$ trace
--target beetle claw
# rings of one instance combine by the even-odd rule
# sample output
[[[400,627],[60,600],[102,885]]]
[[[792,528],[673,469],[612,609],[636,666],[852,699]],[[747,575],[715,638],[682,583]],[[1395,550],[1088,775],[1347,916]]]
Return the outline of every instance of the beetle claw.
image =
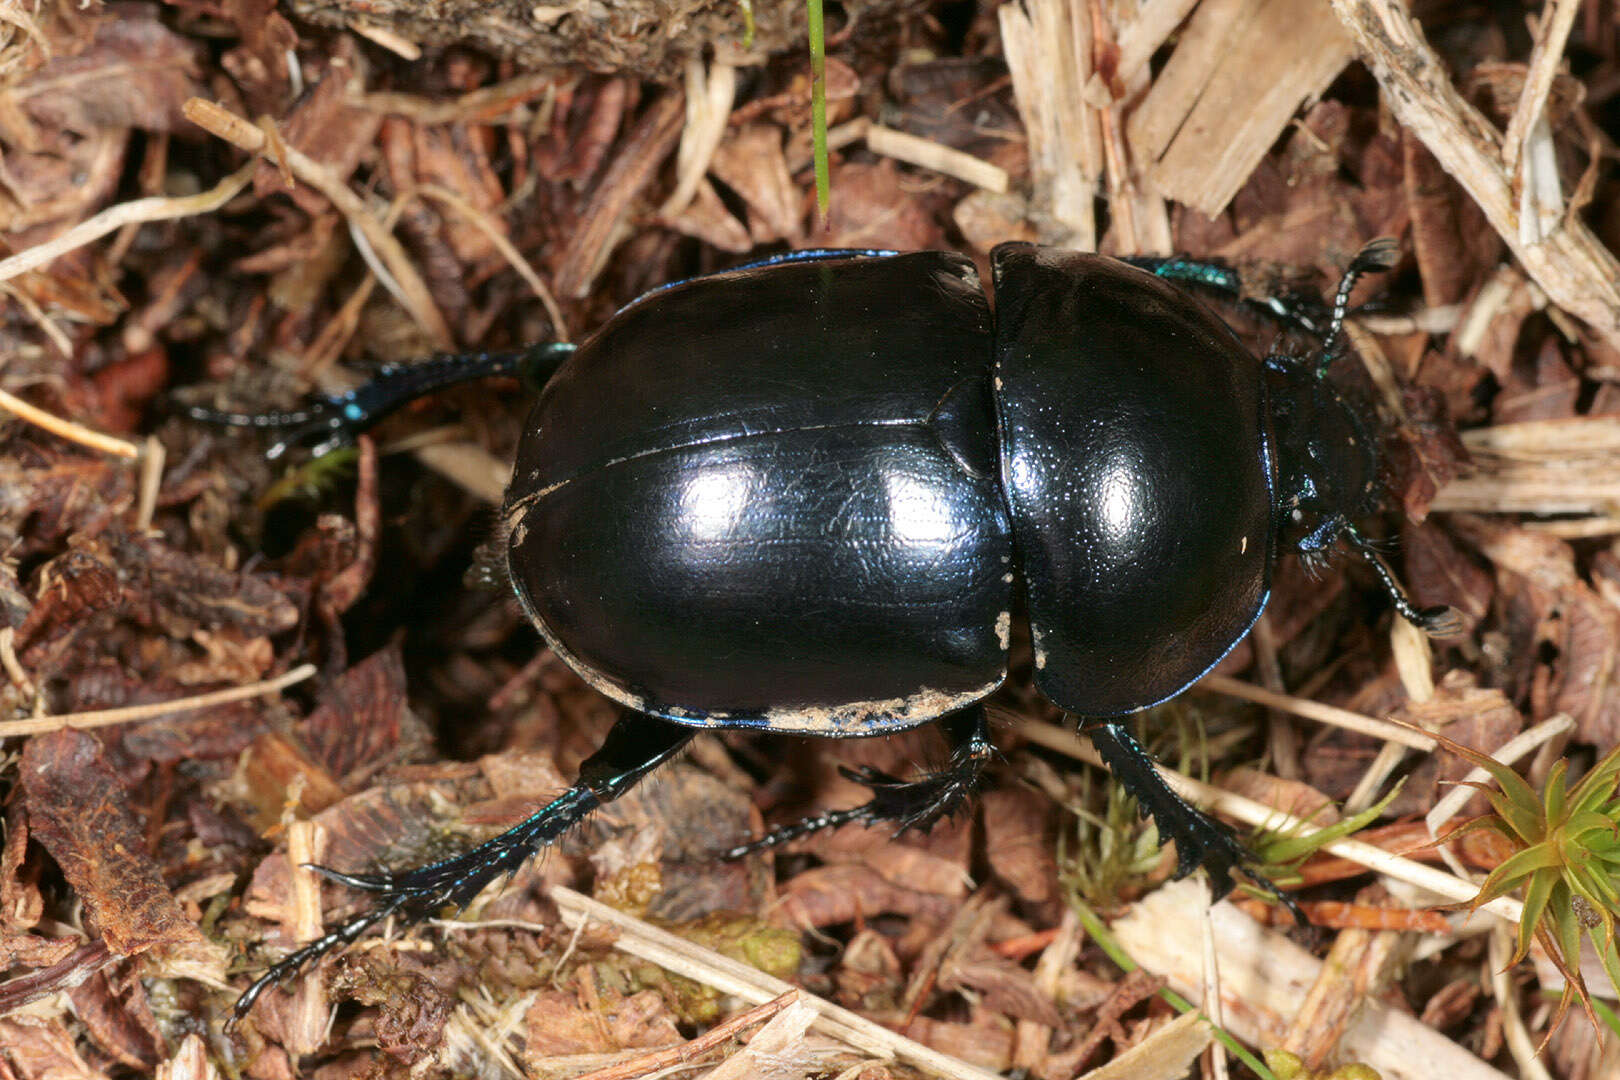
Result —
[[[1445,605],[1423,608],[1419,613],[1418,627],[1430,636],[1440,638],[1454,637],[1462,633],[1465,625],[1461,613],[1455,608]]]
[[[329,881],[360,891],[375,893],[388,893],[396,888],[394,876],[386,873],[372,874],[350,874],[317,864],[303,863],[302,868],[310,871]]]

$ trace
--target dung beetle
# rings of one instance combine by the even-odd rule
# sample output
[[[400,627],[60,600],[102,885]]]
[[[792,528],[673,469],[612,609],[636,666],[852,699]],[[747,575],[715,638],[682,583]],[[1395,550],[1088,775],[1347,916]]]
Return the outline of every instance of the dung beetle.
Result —
[[[969,258],[944,252],[808,251],[660,288],[625,307],[583,344],[454,357],[385,370],[374,383],[293,414],[192,413],[215,422],[293,429],[271,453],[303,440],[333,446],[413,396],[461,380],[517,371],[542,387],[525,427],[500,519],[507,572],[522,606],[553,651],[622,712],[571,788],[516,827],[456,857],[402,873],[322,875],[377,896],[373,908],[279,961],[238,1000],[240,1017],[268,984],[392,915],[414,920],[464,902],[674,755],[701,728],[751,728],[798,735],[873,736],[938,721],[952,746],[948,767],[910,781],[864,770],[871,801],[790,826],[726,853],[732,857],[818,829],[854,821],[924,828],[962,802],[992,754],[983,700],[1006,679],[1014,610],[1027,612],[1037,690],[1080,722],[1115,775],[1178,848],[1178,877],[1205,865],[1220,896],[1250,856],[1230,833],[1171,792],[1122,720],[1185,691],[1244,637],[1267,602],[1274,563],[1287,550],[1315,560],[1342,539],[1368,557],[1401,615],[1433,633],[1449,629],[1447,608],[1415,610],[1354,524],[1377,505],[1379,453],[1374,433],[1328,377],[1354,281],[1394,263],[1394,243],[1375,240],[1343,274],[1316,357],[1257,357],[1182,284],[1234,290],[1223,267],[1177,259],[1125,261],[1010,242],[992,251],[995,315]],[[1279,302],[1275,314],[1321,332],[1321,312]]]

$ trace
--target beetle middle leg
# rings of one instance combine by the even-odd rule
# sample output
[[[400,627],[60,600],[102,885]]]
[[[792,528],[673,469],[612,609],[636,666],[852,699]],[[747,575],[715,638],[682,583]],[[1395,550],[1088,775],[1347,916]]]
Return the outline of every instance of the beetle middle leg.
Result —
[[[995,752],[988,733],[988,721],[984,707],[977,704],[950,714],[938,721],[951,744],[951,763],[944,769],[907,782],[873,768],[841,769],[845,776],[872,789],[873,799],[855,808],[821,813],[772,831],[765,836],[726,851],[722,858],[734,859],[820,831],[854,822],[872,825],[884,822],[898,823],[897,834],[914,829],[926,829],[961,805],[976,787],[982,771]]]
[[[1201,865],[1208,871],[1216,901],[1229,894],[1234,886],[1231,872],[1257,861],[1229,830],[1182,799],[1159,774],[1150,756],[1128,729],[1117,722],[1088,723],[1083,729],[1115,778],[1137,800],[1142,812],[1152,816],[1163,840],[1175,840],[1177,853],[1176,879],[1184,878]],[[1303,926],[1305,920],[1295,901],[1258,874],[1245,872],[1245,876],[1286,905]]]
[[[554,842],[594,810],[624,794],[651,771],[679,751],[696,731],[625,709],[599,749],[582,764],[575,785],[516,826],[457,856],[400,873],[350,874],[319,866],[308,867],[330,880],[376,895],[375,906],[278,961],[241,996],[234,1009],[235,1018],[243,1017],[266,988],[334,948],[352,942],[377,923],[395,915],[410,923],[432,916],[446,906],[463,906],[494,880],[521,867],[538,849]]]

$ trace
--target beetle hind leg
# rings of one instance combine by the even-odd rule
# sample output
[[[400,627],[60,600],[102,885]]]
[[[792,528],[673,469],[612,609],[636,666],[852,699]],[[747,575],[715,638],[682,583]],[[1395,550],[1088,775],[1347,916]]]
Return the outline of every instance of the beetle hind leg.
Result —
[[[873,797],[869,802],[850,809],[825,812],[777,829],[756,840],[736,846],[724,853],[723,858],[734,859],[792,841],[821,830],[856,822],[868,825],[890,822],[897,823],[896,835],[915,829],[926,830],[943,817],[958,809],[976,787],[984,768],[995,752],[989,738],[987,716],[981,704],[948,715],[939,722],[951,744],[951,763],[943,770],[907,782],[874,768],[842,769],[843,775],[872,789]]]
[[[645,775],[679,751],[694,734],[694,730],[625,710],[598,751],[582,764],[575,785],[515,827],[457,856],[399,873],[350,874],[318,866],[308,866],[327,879],[376,896],[374,906],[280,960],[259,977],[238,1000],[233,1011],[236,1020],[248,1014],[257,998],[269,987],[334,948],[354,942],[371,927],[393,916],[410,924],[434,915],[447,906],[464,906],[491,882],[521,867],[537,850],[554,842],[596,808],[623,795]]]
[[[1234,889],[1232,873],[1236,869],[1255,885],[1266,890],[1291,911],[1301,926],[1306,921],[1295,901],[1263,876],[1246,869],[1258,860],[1228,829],[1183,800],[1159,774],[1149,754],[1123,725],[1104,721],[1083,728],[1115,778],[1137,800],[1142,813],[1151,816],[1163,840],[1175,840],[1177,853],[1176,879],[1184,878],[1202,865],[1208,871],[1216,901],[1224,897]]]

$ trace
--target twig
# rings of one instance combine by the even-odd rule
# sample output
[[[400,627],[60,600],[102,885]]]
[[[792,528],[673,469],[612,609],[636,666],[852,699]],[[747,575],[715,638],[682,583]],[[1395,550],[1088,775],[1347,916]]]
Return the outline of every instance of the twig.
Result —
[[[257,167],[249,164],[221,181],[208,191],[185,197],[153,197],[134,200],[110,207],[48,241],[25,250],[0,261],[0,281],[5,281],[50,262],[61,255],[92,242],[129,224],[177,219],[216,211],[245,189]]]
[[[426,285],[398,241],[387,231],[349,186],[326,167],[291,146],[269,138],[265,132],[216,103],[193,97],[184,104],[184,116],[210,132],[248,152],[265,155],[326,197],[354,226],[358,227],[398,283],[408,311],[437,346],[448,350],[454,346],[453,338]]]
[[[97,451],[133,460],[141,457],[141,448],[134,443],[98,432],[72,421],[61,418],[28,403],[4,390],[0,390],[0,408],[54,435]]]
[[[866,132],[866,145],[872,152],[945,174],[998,194],[1006,194],[1009,184],[1007,171],[992,163],[934,141],[922,138],[874,123]]]
[[[314,664],[304,664],[275,678],[252,684],[166,701],[112,709],[40,717],[0,723],[0,738],[21,735],[31,735],[68,728],[79,729],[102,727],[206,708],[274,693],[308,678],[317,672]]]
[[[558,906],[564,923],[572,927],[587,919],[621,931],[615,947],[674,972],[756,1004],[772,1000],[796,988],[745,964],[687,941],[565,887],[556,886],[548,894]],[[888,1059],[898,1059],[950,1080],[997,1080],[995,1075],[922,1045],[825,1000],[801,991],[801,1000],[818,1012],[817,1028],[863,1051]]]
[[[352,18],[345,20],[348,28],[355,33],[409,61],[418,60],[422,54],[420,46],[389,29]]]
[[[360,106],[372,111],[404,116],[421,125],[433,125],[460,122],[477,123],[490,121],[532,98],[542,95],[560,83],[558,76],[551,68],[515,77],[505,82],[466,93],[450,101],[435,101],[407,93],[380,91],[365,93],[357,100]]]
[[[145,532],[151,525],[161,484],[167,449],[156,436],[148,435],[144,442],[139,460],[138,494],[135,527],[137,531]]]
[[[1226,676],[1209,675],[1196,684],[1195,689],[1203,689],[1235,697],[1302,717],[1357,732],[1424,752],[1432,751],[1438,745],[1434,739],[1391,722],[1286,694],[1278,694]]]
[[[1555,303],[1590,324],[1611,346],[1620,347],[1620,263],[1579,219],[1565,221],[1537,243],[1525,243],[1520,235],[1520,217],[1511,176],[1502,163],[1501,138],[1489,122],[1453,86],[1443,66],[1401,0],[1332,0],[1333,9],[1355,38],[1366,61],[1384,90],[1385,98],[1398,120],[1424,143],[1442,166],[1466,189],[1530,275]]]
[[[1357,840],[1347,839],[1328,843],[1322,850],[1360,864],[1375,872],[1412,884],[1460,903],[1469,903],[1479,892],[1475,884]],[[1261,803],[1193,779],[1159,765],[1156,770],[1179,795],[1195,803],[1229,815],[1252,825],[1286,833],[1305,833],[1314,827],[1308,822]],[[1026,719],[1019,722],[1018,731],[1030,741],[1100,767],[1104,765],[1094,749],[1076,733],[1045,722]],[[1478,908],[1517,925],[1524,906],[1510,897],[1499,897]]]

